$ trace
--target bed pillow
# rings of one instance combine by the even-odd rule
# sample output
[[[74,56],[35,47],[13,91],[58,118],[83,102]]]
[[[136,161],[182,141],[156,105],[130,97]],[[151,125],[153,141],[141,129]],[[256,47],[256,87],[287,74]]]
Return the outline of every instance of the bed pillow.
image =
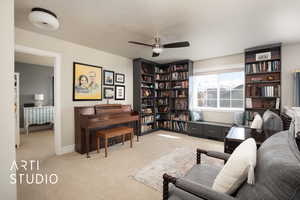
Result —
[[[216,191],[228,194],[234,193],[247,178],[247,184],[254,184],[254,169],[256,165],[257,146],[255,141],[253,138],[249,138],[240,144],[234,151],[222,169],[219,173],[214,181],[212,188]]]

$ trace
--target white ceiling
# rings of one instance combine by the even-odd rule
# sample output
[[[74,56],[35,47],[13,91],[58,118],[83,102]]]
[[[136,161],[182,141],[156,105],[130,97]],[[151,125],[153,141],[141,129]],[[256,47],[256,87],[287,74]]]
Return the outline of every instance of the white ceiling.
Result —
[[[78,0],[15,0],[15,26],[22,28],[98,49],[130,58],[141,57],[161,62],[177,59],[189,59],[196,60],[239,53],[249,47],[276,42],[291,43],[300,42],[300,0],[294,0],[90,0],[86,1]],[[57,14],[61,25],[58,31],[52,32],[42,31],[30,24],[27,17],[31,9],[38,6],[51,10]],[[151,49],[126,43],[130,40],[152,43],[152,36],[160,34],[163,43],[187,40],[191,42],[191,47],[179,49],[166,49],[160,57],[151,59]]]
[[[48,67],[54,67],[54,58],[50,57],[42,56],[38,56],[30,54],[18,52],[15,52],[15,61],[18,62],[26,63],[31,64],[40,65]]]

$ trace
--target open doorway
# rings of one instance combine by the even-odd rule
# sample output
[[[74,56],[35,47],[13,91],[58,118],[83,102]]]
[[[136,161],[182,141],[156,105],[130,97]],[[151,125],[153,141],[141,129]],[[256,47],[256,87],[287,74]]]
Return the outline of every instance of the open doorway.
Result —
[[[27,160],[30,159],[41,160],[45,159],[49,156],[54,154],[59,155],[63,153],[61,150],[61,120],[60,105],[60,70],[61,58],[60,54],[52,52],[16,45],[15,50],[15,87],[16,119],[16,137],[17,155],[17,159]]]

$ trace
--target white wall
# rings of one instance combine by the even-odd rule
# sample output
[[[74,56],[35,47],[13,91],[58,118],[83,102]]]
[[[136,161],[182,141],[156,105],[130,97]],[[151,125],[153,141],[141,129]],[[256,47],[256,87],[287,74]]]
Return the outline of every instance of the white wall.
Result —
[[[296,43],[298,44],[283,45],[282,50],[282,107],[287,106],[294,106],[294,98],[295,98],[294,94],[294,90],[295,84],[293,75],[296,70],[300,70],[300,43]]]
[[[12,163],[15,158],[15,144],[14,121],[14,87],[13,89],[14,83],[14,1],[10,0],[1,0],[0,13],[1,13],[0,22],[1,31],[0,32],[0,58],[1,62],[0,67],[1,76],[0,81],[1,88],[0,109],[1,113],[0,114],[1,139],[0,140],[0,161],[1,165],[0,170],[0,198],[7,200],[16,200],[16,185],[10,184],[9,180],[9,176],[11,172],[9,169]]]
[[[106,101],[76,102],[72,102],[73,65],[74,60],[75,61],[88,64],[101,66],[105,69],[113,70],[113,71],[125,74],[126,96],[126,100],[117,102],[115,103],[132,104],[133,100],[133,79],[132,60],[130,59],[115,55],[101,51],[65,41],[17,28],[16,29],[15,38],[16,44],[39,49],[60,53],[62,56],[61,79],[61,104],[62,118],[61,122],[62,128],[62,146],[74,145],[74,115],[73,108],[74,106],[91,105],[102,103],[106,103]],[[109,102],[113,104],[113,101]]]
[[[244,54],[242,53],[240,54],[232,55],[228,56],[213,58],[204,60],[194,61],[194,73],[205,70],[209,70],[214,71],[222,69],[223,70],[227,68],[229,69],[234,67],[238,65],[244,65]],[[203,117],[205,121],[211,121],[225,123],[233,123],[233,112],[227,111],[203,111]]]

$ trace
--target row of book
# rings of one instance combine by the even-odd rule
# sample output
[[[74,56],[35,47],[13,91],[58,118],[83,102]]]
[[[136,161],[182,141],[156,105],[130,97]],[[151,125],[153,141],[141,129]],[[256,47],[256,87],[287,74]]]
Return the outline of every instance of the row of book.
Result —
[[[178,97],[183,98],[188,96],[188,91],[186,90],[175,90],[173,93],[173,97]]]
[[[171,122],[169,121],[157,121],[156,123],[156,127],[160,128],[169,129],[171,128]]]
[[[153,106],[153,100],[151,99],[142,99],[142,103],[141,106],[144,107],[148,107]]]
[[[188,103],[187,99],[176,99],[175,102],[175,110],[187,110],[188,108]]]
[[[156,80],[164,80],[165,81],[170,80],[170,76],[167,74],[156,74],[155,77]]]
[[[155,108],[156,112],[163,113],[168,113],[169,111],[169,107],[165,106],[160,106]]]
[[[266,62],[262,62],[250,64],[246,64],[246,73],[249,74],[253,73],[268,72],[275,72],[280,71],[280,61],[268,61]]]
[[[154,122],[154,116],[152,115],[148,116],[144,116],[141,118],[141,122],[144,123],[150,123]]]
[[[257,96],[262,97],[279,97],[280,95],[280,85],[266,86],[248,85],[246,91],[247,89],[246,93],[248,96],[252,96],[257,97]]]
[[[141,132],[143,133],[149,131],[153,129],[153,125],[152,124],[144,125],[146,124],[142,125],[141,126]]]
[[[171,75],[171,79],[174,80],[183,80],[188,79],[189,75],[188,77],[188,72],[173,72]]]
[[[142,76],[142,81],[147,82],[152,82],[153,81],[153,77],[147,76]]]
[[[173,87],[173,88],[177,89],[175,88],[188,88],[189,84],[188,86],[188,81],[186,80],[187,81],[182,81],[174,82]]]
[[[173,121],[172,124],[172,129],[175,131],[182,132],[186,132],[187,130],[187,123],[178,121]]]
[[[183,64],[181,65],[171,65],[170,67],[172,72],[173,71],[185,71],[183,70],[187,71],[188,69],[188,65],[187,64]]]
[[[176,90],[174,91],[155,91],[155,97],[167,97],[182,98],[186,98],[188,95],[188,91],[186,90]]]
[[[162,99],[157,99],[157,106],[168,105],[169,103],[169,99],[168,98],[164,98]]]
[[[252,108],[257,109],[255,108],[266,109],[279,109],[280,107],[280,98],[266,100],[258,99],[246,98],[246,108]]]
[[[158,73],[169,73],[170,72],[170,68],[168,67],[155,67],[155,72]]]
[[[174,120],[187,121],[189,120],[189,114],[187,113],[178,113],[174,114],[171,114],[171,120]]]
[[[140,110],[142,111],[141,112],[144,114],[152,114],[153,112],[152,108],[144,108]]]
[[[156,82],[155,84],[155,88],[158,89],[170,89],[171,87],[171,83],[169,82]]]

